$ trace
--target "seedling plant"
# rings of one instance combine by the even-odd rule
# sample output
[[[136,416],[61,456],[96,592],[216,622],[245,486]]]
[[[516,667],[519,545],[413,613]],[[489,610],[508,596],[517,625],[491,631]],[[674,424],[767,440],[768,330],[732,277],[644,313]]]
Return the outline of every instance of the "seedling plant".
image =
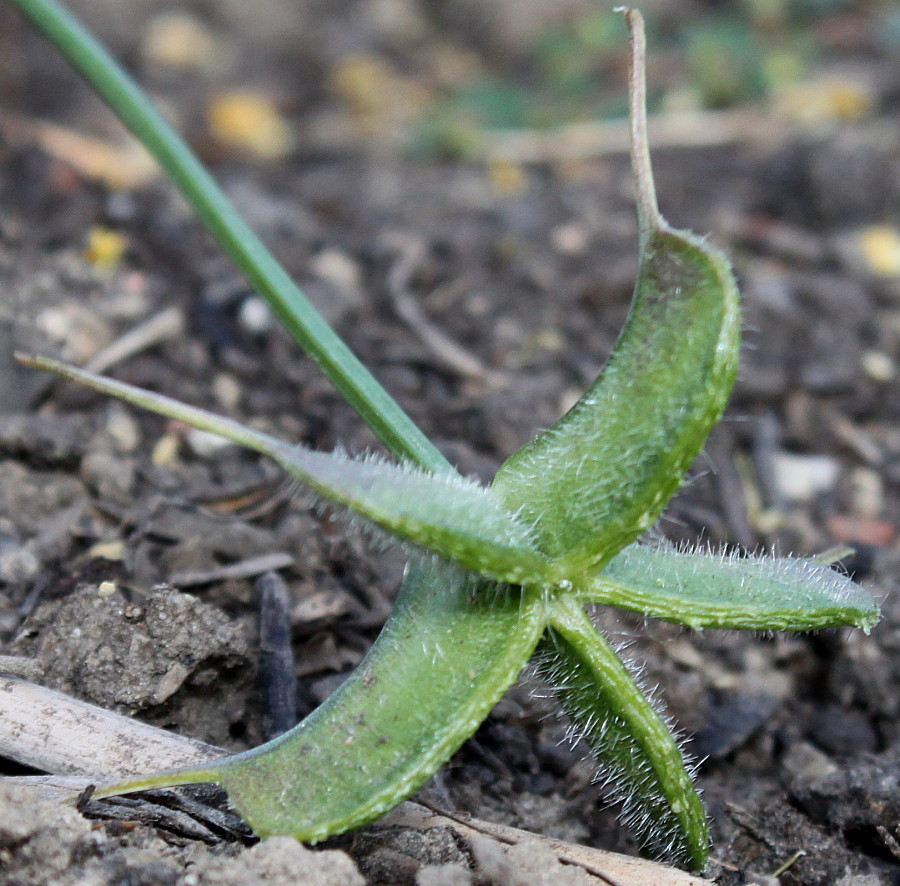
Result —
[[[97,797],[209,781],[223,786],[232,804],[259,836],[288,835],[313,843],[373,820],[411,794],[472,734],[531,659],[556,692],[574,730],[592,749],[629,826],[647,849],[696,870],[705,867],[709,844],[706,816],[674,733],[585,610],[587,604],[606,604],[699,629],[806,630],[841,625],[871,628],[879,614],[870,593],[819,561],[679,549],[640,538],[657,519],[723,411],[737,372],[740,322],[738,292],[726,259],[703,239],[668,226],[657,207],[646,137],[643,22],[638,12],[624,9],[631,40],[630,98],[633,172],[639,220],[639,266],[630,315],[601,374],[570,411],[503,462],[489,487],[460,477],[326,325],[226,200],[206,171],[101,46],[54,0],[11,0],[68,58],[157,158],[240,269],[397,460],[326,454],[281,441],[221,416],[45,358],[20,356],[21,361],[233,441],[273,459],[304,485],[405,546],[410,559],[394,608],[370,652],[337,691],[294,729],[259,748],[194,767],[142,776],[98,788]]]

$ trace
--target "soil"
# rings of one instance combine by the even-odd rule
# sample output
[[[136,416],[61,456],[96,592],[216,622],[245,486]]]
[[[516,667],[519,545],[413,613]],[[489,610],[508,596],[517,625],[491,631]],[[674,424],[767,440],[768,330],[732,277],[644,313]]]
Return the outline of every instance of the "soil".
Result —
[[[372,549],[326,511],[316,511],[269,463],[16,365],[12,350],[40,351],[83,363],[148,319],[175,308],[172,330],[113,366],[117,377],[201,404],[320,449],[378,450],[372,435],[270,317],[165,180],[117,191],[94,179],[25,123],[43,119],[106,144],[120,139],[117,123],[5,4],[0,10],[0,124],[0,644],[0,654],[37,658],[43,684],[212,743],[239,750],[262,742],[271,717],[260,682],[259,599],[253,575],[231,575],[222,567],[283,553],[297,684],[296,718],[310,712],[361,658],[385,618],[403,566],[402,553]],[[842,562],[882,600],[884,620],[868,635],[850,630],[767,636],[679,628],[598,610],[597,621],[624,644],[691,743],[714,837],[710,874],[719,883],[868,886],[900,884],[900,396],[900,139],[898,135],[897,48],[864,27],[868,8],[837,6],[820,71],[859,75],[872,87],[870,108],[857,119],[786,125],[717,146],[659,150],[655,157],[661,205],[672,223],[707,233],[729,251],[742,286],[746,330],[740,377],[727,414],[657,529],[671,539],[813,555],[838,544],[855,548]],[[399,149],[393,126],[362,119],[328,89],[337,62],[349,53],[389,59],[413,82],[427,53],[459,45],[494,66],[521,66],[521,35],[504,37],[505,3],[490,6],[494,30],[466,3],[269,4],[250,17],[239,2],[186,4],[210,28],[219,62],[184,72],[147,60],[146,27],[159,17],[153,3],[72,2],[187,134],[248,220],[393,396],[463,472],[488,480],[503,458],[558,416],[598,372],[626,315],[635,266],[636,230],[625,155],[494,165]],[[553,859],[492,861],[448,833],[363,829],[310,851],[291,841],[198,843],[145,824],[91,821],[1,787],[0,883],[565,883]],[[437,805],[541,833],[629,853],[635,847],[603,800],[583,749],[561,742],[566,726],[527,681],[514,688],[428,788]],[[274,97],[296,135],[295,146],[271,161],[237,150],[209,134],[201,111],[210,98],[239,87]],[[98,226],[120,234],[126,251],[108,268],[84,247]],[[465,349],[466,364],[427,335],[435,327]],[[670,17],[702,15],[701,4],[680,4]],[[402,318],[410,297],[428,325]],[[20,774],[21,766],[0,760],[0,773]]]

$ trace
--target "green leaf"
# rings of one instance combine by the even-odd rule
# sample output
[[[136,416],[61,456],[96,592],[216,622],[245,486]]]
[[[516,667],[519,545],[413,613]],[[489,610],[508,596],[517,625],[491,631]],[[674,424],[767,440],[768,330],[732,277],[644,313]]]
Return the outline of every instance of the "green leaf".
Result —
[[[656,229],[643,250],[633,308],[616,348],[597,381],[564,417],[517,452],[500,468],[492,487],[509,508],[520,508],[522,516],[534,525],[540,547],[550,556],[563,558],[569,576],[599,566],[651,525],[668,501],[723,410],[733,382],[737,364],[739,318],[737,291],[724,259],[691,235]]]
[[[556,692],[573,725],[574,735],[587,741],[601,765],[600,778],[605,780],[611,797],[622,804],[622,822],[631,828],[643,845],[662,855],[699,870],[706,864],[709,840],[705,814],[680,751],[667,723],[661,718],[616,653],[596,629],[577,601],[568,597],[554,612],[546,637],[539,646],[537,661],[540,674]]]
[[[489,489],[451,473],[433,474],[407,466],[398,466],[371,458],[364,461],[282,445],[273,455],[284,468],[312,489],[397,535],[484,577],[517,584],[544,582],[548,575],[548,562],[533,546],[528,528],[507,511]]]
[[[44,358],[18,358],[27,365],[46,370],[86,386],[217,435],[268,456],[312,490],[362,516],[375,525],[469,570],[490,578],[517,584],[546,581],[549,563],[533,546],[528,526],[509,513],[491,491],[450,471],[435,473],[374,459],[356,460],[337,454],[320,453],[284,442],[230,420],[164,396]]]
[[[646,140],[643,73],[643,38],[629,12],[633,43],[632,104],[633,165],[637,189],[641,238],[638,275],[630,314],[613,352],[598,379],[567,414],[509,458],[499,470],[492,486],[503,502],[535,527],[540,548],[551,558],[560,558],[559,574],[574,580],[578,574],[601,566],[654,522],[722,413],[736,375],[739,344],[739,297],[727,259],[697,236],[670,228],[658,212]]]
[[[817,560],[681,550],[668,545],[635,544],[624,549],[592,580],[580,582],[575,592],[590,601],[612,605],[697,628],[705,627],[768,630],[808,630],[850,624],[868,631],[879,619],[879,609],[869,591]]]
[[[410,568],[385,628],[359,666],[326,701],[293,730],[254,750],[207,764],[101,786],[95,797],[175,785],[208,782],[224,786],[231,804],[259,836],[290,835],[313,843],[371,821],[413,793],[475,730],[518,675],[539,640],[544,622],[540,594],[528,596],[501,586],[490,591],[441,561],[431,559]]]

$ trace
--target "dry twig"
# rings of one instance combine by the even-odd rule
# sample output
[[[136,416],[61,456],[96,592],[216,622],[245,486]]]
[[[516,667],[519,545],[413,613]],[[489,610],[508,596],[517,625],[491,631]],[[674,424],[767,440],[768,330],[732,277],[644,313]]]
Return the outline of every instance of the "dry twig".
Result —
[[[0,677],[0,755],[54,775],[15,778],[16,784],[29,786],[40,796],[73,802],[91,781],[132,774],[136,766],[148,770],[191,764],[224,754],[221,749],[162,730],[15,677]],[[476,833],[510,846],[529,840],[540,842],[564,863],[575,865],[618,886],[704,886],[708,881],[656,863],[582,846],[467,817],[437,814],[419,804],[407,801],[379,821],[378,826],[402,826],[420,830],[447,826],[467,839]]]
[[[388,275],[388,289],[395,312],[420,338],[444,366],[462,377],[486,381],[489,385],[500,387],[505,385],[507,380],[505,375],[484,365],[480,359],[451,338],[431,322],[410,292],[410,281],[424,256],[424,244],[418,240],[410,240],[402,249]]]
[[[535,163],[574,160],[628,153],[630,145],[629,122],[625,119],[594,121],[567,125],[551,130],[484,131],[472,153],[477,157],[490,161],[510,161],[524,163]],[[683,111],[658,114],[648,121],[649,138],[655,149],[713,147],[759,139],[765,133],[780,130],[765,126],[766,114],[756,109],[740,108],[726,111]]]
[[[194,587],[221,581],[254,578],[265,573],[291,567],[294,563],[294,559],[289,553],[277,551],[249,558],[233,563],[207,570],[175,573],[170,576],[170,583],[176,587]]]
[[[185,327],[184,314],[180,308],[172,306],[161,311],[130,330],[115,341],[94,355],[85,367],[89,372],[102,373],[140,352],[181,334]]]

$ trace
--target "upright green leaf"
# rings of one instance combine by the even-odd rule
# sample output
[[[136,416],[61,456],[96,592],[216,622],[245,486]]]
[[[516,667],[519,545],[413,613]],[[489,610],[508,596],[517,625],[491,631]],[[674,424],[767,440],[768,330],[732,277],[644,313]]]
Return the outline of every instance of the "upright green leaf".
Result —
[[[527,525],[508,512],[492,491],[449,471],[435,473],[374,459],[356,460],[337,454],[321,453],[287,443],[230,420],[159,394],[147,391],[45,358],[18,357],[22,362],[54,373],[120,399],[218,435],[270,457],[309,488],[380,527],[466,569],[496,580],[515,583],[544,582],[549,572],[547,559],[533,546]]]
[[[638,275],[630,314],[614,350],[597,380],[566,415],[510,457],[501,467],[492,486],[502,500],[536,528],[539,546],[552,558],[561,558],[559,572],[569,577],[600,566],[652,524],[676,489],[724,408],[736,374],[740,331],[738,292],[726,259],[697,236],[670,228],[658,212],[647,147],[644,103],[642,30],[632,27],[633,52],[632,85],[633,168],[638,195],[640,246]]]
[[[879,620],[879,609],[869,591],[824,564],[809,559],[756,556],[675,549],[669,545],[634,544],[624,549],[599,573],[578,583],[576,595],[595,602],[611,605],[694,627],[729,628],[764,630],[807,630],[851,624],[867,631]]]

